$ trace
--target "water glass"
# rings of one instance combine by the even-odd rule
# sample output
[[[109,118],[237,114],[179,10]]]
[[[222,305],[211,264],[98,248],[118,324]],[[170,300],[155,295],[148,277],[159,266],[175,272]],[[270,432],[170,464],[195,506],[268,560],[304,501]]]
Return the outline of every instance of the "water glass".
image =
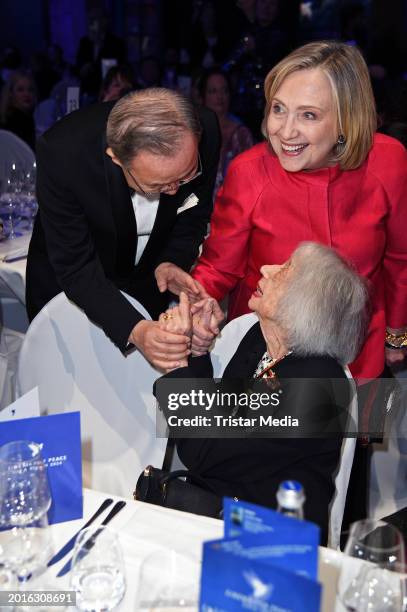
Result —
[[[1,208],[0,213],[4,223],[4,232],[8,239],[12,240],[22,235],[21,232],[16,230],[16,228],[21,218],[20,209],[15,194],[7,190],[1,197],[0,208]]]
[[[404,572],[405,562],[405,548],[402,534],[393,526],[384,522],[371,519],[366,519],[352,524],[344,553],[363,563],[350,563],[348,568],[346,562],[340,578],[338,588],[340,599],[346,610],[358,612],[399,612],[403,611],[404,581],[397,572]]]
[[[370,519],[366,519],[355,522],[351,525],[348,538],[345,546],[344,553],[350,556],[373,563],[384,569],[391,571],[404,572],[405,564],[405,548],[403,536],[399,530],[392,525],[380,520]]]
[[[48,482],[46,467],[42,458],[40,446],[34,442],[26,441],[15,441],[0,447],[0,562],[4,568],[12,570],[17,576],[19,580],[23,581],[45,569],[45,563],[51,552],[51,543],[48,525],[47,513],[51,504],[51,498]]]
[[[105,527],[90,527],[81,531],[76,540],[73,556],[70,587],[76,592],[76,607],[80,610],[88,612],[101,612],[113,610],[123,598],[126,588],[124,565],[122,551],[116,534]]]
[[[36,163],[34,162],[33,166],[25,171],[22,189],[22,194],[21,211],[22,217],[27,219],[27,230],[32,230],[33,226],[33,221],[38,209],[38,205],[36,197]]]
[[[181,609],[185,611],[193,611],[198,610],[200,575],[201,568],[199,562],[193,558],[173,550],[159,550],[148,556],[141,565],[137,597],[137,610],[147,610],[156,612]]]

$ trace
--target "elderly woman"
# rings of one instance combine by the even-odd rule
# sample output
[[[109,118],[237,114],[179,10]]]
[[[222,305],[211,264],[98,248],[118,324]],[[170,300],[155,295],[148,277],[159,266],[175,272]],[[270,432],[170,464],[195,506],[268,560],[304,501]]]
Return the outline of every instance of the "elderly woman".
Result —
[[[342,366],[355,358],[363,341],[368,318],[367,309],[368,294],[365,282],[331,249],[315,243],[304,243],[296,249],[289,260],[282,265],[263,265],[259,282],[249,301],[249,306],[257,315],[259,320],[245,335],[224,372],[223,379],[278,378],[282,391],[279,413],[306,415],[318,413],[320,431],[338,416],[332,379],[347,379]],[[321,525],[324,542],[327,534],[328,509],[334,490],[333,478],[338,466],[342,439],[341,435],[315,439],[261,438],[261,431],[258,438],[220,439],[177,439],[179,457],[191,471],[200,476],[220,495],[232,496],[275,508],[277,487],[284,479],[297,479],[304,486],[306,494],[305,517]],[[187,296],[182,292],[180,305],[159,317],[164,330],[181,333],[193,333]],[[165,378],[212,377],[211,358],[206,354],[180,363],[181,367],[168,373]],[[202,316],[208,318],[210,302],[205,305]]]
[[[209,295],[219,300],[230,292],[229,319],[248,312],[248,300],[258,282],[261,267],[267,263],[281,264],[302,240],[312,240],[331,246],[355,265],[358,272],[372,283],[373,314],[368,335],[362,351],[350,367],[355,378],[366,379],[378,377],[384,369],[385,336],[389,347],[387,360],[394,361],[404,358],[402,347],[407,345],[407,241],[405,235],[407,224],[407,154],[400,142],[381,134],[376,134],[376,111],[367,67],[358,49],[340,42],[329,41],[310,43],[294,51],[272,69],[265,80],[266,107],[263,131],[267,141],[246,151],[231,162],[223,187],[218,194],[211,222],[211,230],[193,274]]]

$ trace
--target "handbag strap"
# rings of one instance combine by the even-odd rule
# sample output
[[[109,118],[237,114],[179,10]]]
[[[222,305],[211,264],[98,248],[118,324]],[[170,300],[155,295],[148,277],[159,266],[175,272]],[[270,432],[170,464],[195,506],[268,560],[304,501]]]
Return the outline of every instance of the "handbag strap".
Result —
[[[175,450],[175,439],[173,438],[168,438],[166,448],[165,455],[163,461],[161,470],[170,472],[174,456]]]
[[[184,478],[202,488],[216,495],[218,494],[215,491],[204,479],[197,475],[187,470],[176,470],[164,475],[160,480],[161,486],[165,487],[172,481],[179,478]]]

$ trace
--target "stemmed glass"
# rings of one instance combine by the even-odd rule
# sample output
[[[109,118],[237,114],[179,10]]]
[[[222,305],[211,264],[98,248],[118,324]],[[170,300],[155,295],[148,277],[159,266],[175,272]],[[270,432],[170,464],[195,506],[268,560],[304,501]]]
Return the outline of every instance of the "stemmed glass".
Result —
[[[4,568],[11,569],[21,583],[45,569],[45,560],[51,555],[51,544],[48,526],[47,513],[51,503],[51,496],[48,484],[46,467],[42,458],[40,446],[34,442],[26,441],[18,441],[8,443],[0,448],[0,562]]]
[[[19,208],[21,204],[24,172],[18,167],[16,163],[12,163],[7,177],[5,183],[3,196],[2,194],[3,212],[8,222],[8,239],[14,239],[19,236],[21,236],[21,232],[16,231],[15,227],[15,223],[19,218]]]
[[[162,610],[171,610],[182,609],[186,611],[193,611],[198,610],[200,565],[195,559],[174,550],[158,550],[149,555],[142,563],[140,571],[137,600],[137,610],[144,610],[152,612],[158,612]]]
[[[33,227],[33,221],[37,211],[38,207],[35,190],[36,184],[36,162],[34,162],[31,168],[26,171],[25,170],[22,190],[23,194],[22,203],[22,210],[23,216],[27,218],[27,228],[30,232]]]
[[[116,534],[103,526],[98,527],[90,527],[81,531],[76,540],[73,556],[70,586],[77,593],[76,606],[79,610],[89,612],[107,612],[114,609],[124,596],[126,587],[123,554]]]
[[[403,608],[403,591],[404,581],[397,572],[404,572],[405,564],[405,548],[402,534],[393,526],[382,521],[368,519],[352,523],[344,553],[364,563],[356,565],[351,564],[347,570],[345,563],[339,582],[339,597],[346,610],[354,612],[400,612]]]

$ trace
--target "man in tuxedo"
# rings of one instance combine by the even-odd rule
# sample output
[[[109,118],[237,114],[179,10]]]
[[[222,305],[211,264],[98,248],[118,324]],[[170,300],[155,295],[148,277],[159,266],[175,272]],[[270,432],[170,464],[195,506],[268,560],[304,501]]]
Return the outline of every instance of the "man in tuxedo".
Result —
[[[189,340],[186,336],[164,332],[156,321],[146,321],[119,291],[125,291],[140,301],[155,319],[167,307],[171,292],[176,293],[186,285],[191,295],[200,295],[200,287],[187,273],[195,260],[206,232],[212,209],[212,195],[219,155],[220,137],[215,115],[205,109],[197,111],[188,99],[173,91],[157,88],[130,93],[115,104],[104,103],[82,109],[69,115],[44,134],[37,144],[37,192],[39,207],[28,254],[26,303],[30,320],[54,296],[62,291],[85,312],[90,319],[101,327],[120,350],[125,351],[134,343],[157,368],[170,369],[187,355]]]

